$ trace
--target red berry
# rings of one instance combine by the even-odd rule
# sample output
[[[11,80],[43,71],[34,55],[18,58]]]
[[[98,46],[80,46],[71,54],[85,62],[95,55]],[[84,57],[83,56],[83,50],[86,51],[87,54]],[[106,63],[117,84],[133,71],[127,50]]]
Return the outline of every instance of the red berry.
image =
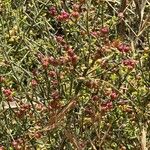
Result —
[[[17,141],[20,145],[21,144],[24,142],[22,138],[18,138]]]
[[[25,103],[21,105],[21,108],[24,108],[25,110],[29,110],[31,106],[30,104],[25,104]]]
[[[79,9],[80,5],[78,4],[74,4],[73,7],[74,12],[75,11],[79,11]]]
[[[15,140],[12,142],[12,146],[15,148],[20,144]]]
[[[34,78],[31,82],[32,87],[36,87],[38,84],[36,80]]]
[[[69,13],[68,13],[64,11],[62,11],[61,14],[62,15],[64,20],[67,20],[69,17]]]
[[[76,54],[74,52],[70,47],[67,51],[68,55],[71,57],[72,57]]]
[[[21,108],[23,109],[21,109],[16,112],[16,116],[19,118],[23,118],[25,114],[25,109]]]
[[[135,66],[135,60],[129,59],[127,59],[123,61],[124,66],[127,66],[129,70],[130,69],[133,69]]]
[[[36,132],[34,135],[35,138],[37,139],[41,138],[42,134],[40,132]]]
[[[107,111],[107,106],[101,106],[101,110],[103,111]]]
[[[49,59],[49,63],[52,64],[53,64],[55,60],[54,57],[50,56]]]
[[[79,19],[79,12],[75,11],[73,11],[71,15],[73,17],[77,19],[78,17]]]
[[[54,78],[57,76],[56,72],[55,71],[51,71],[48,73],[49,77]]]
[[[95,31],[94,31],[90,33],[92,34],[91,35],[94,37],[98,37],[99,33]]]
[[[75,56],[71,57],[71,60],[72,64],[76,64],[78,59],[77,55],[73,55]]]
[[[109,32],[109,28],[108,27],[105,27],[101,28],[101,33],[106,34],[110,33]]]
[[[44,57],[44,59],[43,57],[41,61],[44,68],[47,68],[49,64],[49,58],[48,57]]]
[[[57,13],[56,9],[53,5],[49,10],[50,15],[52,16],[56,16],[57,14]]]
[[[59,21],[63,21],[63,16],[62,15],[58,15],[57,20]]]
[[[10,97],[8,96],[12,95],[12,93],[11,89],[4,89],[3,92],[6,97]]]
[[[117,46],[119,47],[117,47],[120,52],[129,52],[130,48],[129,46],[123,43],[119,45]]]
[[[119,12],[121,13],[118,13],[118,17],[121,19],[125,18],[124,17],[124,16],[123,12]]]
[[[59,101],[58,100],[54,100],[50,102],[49,105],[49,109],[57,109],[61,107],[59,106],[61,106]]]
[[[108,102],[107,105],[108,109],[114,108],[113,107],[113,106],[112,102]]]
[[[64,21],[68,20],[70,15],[68,15],[70,14],[64,11],[62,11],[60,15],[57,16],[57,20],[60,21]]]
[[[110,95],[111,99],[113,100],[117,98],[117,94],[114,92],[113,91]]]
[[[64,45],[65,44],[65,40],[64,40],[63,36],[56,36],[56,41],[61,44]]]

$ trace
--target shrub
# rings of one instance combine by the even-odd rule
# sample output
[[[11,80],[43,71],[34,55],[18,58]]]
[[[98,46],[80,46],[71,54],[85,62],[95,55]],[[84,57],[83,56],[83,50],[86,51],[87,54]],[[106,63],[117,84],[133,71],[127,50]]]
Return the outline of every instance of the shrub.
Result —
[[[136,1],[104,1],[78,0],[70,1],[60,0],[26,1],[20,0],[18,1],[6,0],[0,2],[0,6],[1,22],[0,26],[1,32],[0,40],[1,44],[0,55],[0,95],[0,149],[13,149],[17,150],[22,149],[69,149],[87,150],[94,149],[115,149],[126,150],[141,149],[145,150],[148,149],[147,141],[149,140],[149,122],[150,94],[149,89],[150,85],[149,62],[150,58],[149,51],[148,15],[149,1],[142,1],[141,8]]]

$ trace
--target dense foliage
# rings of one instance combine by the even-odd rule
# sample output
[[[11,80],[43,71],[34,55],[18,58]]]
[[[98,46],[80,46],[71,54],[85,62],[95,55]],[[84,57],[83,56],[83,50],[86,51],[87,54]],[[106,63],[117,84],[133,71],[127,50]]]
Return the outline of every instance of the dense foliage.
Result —
[[[150,115],[150,55],[149,14],[150,4],[148,0],[89,0],[1,0],[0,3],[0,150],[30,150],[28,149],[51,150],[108,150],[147,150],[150,146]]]

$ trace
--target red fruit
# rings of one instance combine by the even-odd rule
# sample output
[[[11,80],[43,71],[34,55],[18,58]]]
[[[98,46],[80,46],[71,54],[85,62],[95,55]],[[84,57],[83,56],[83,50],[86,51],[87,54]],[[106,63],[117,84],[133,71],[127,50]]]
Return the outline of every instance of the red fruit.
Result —
[[[57,66],[58,64],[58,60],[57,59],[53,59],[55,58],[51,56],[49,58],[49,64],[54,65],[52,66]]]
[[[51,71],[48,73],[49,77],[54,78],[57,76],[56,72],[55,71]]]
[[[119,51],[124,52],[124,46],[125,48],[124,44],[119,44],[121,45],[117,45],[119,46],[117,47]]]
[[[58,59],[54,59],[53,63],[51,64],[54,66],[58,66],[59,64],[59,60]]]
[[[108,107],[106,102],[103,102],[101,105],[101,110],[105,112],[108,110]]]
[[[135,66],[135,60],[129,59],[127,59],[123,61],[124,66],[127,66],[129,70],[130,69],[133,69]]]
[[[113,108],[113,103],[110,101],[106,102],[104,102],[101,104],[101,108],[103,111],[107,111]]]
[[[79,11],[79,9],[80,5],[78,4],[74,4],[73,7],[74,12],[75,11]]]
[[[3,92],[6,97],[10,97],[8,96],[12,95],[12,93],[11,89],[4,89]]]
[[[106,34],[110,33],[109,32],[109,28],[108,27],[105,27],[101,28],[101,33]]]
[[[49,63],[52,64],[53,64],[55,60],[54,57],[50,56],[49,59]]]
[[[68,55],[71,57],[72,57],[76,54],[74,52],[70,47],[67,51]]]
[[[58,15],[57,20],[59,21],[63,21],[63,16],[62,15]]]
[[[130,49],[130,48],[127,44],[124,48],[124,52],[128,52]]]
[[[49,105],[49,109],[57,109],[61,107],[59,106],[61,106],[59,101],[55,100],[51,101]]]
[[[113,103],[112,102],[108,102],[107,105],[108,109],[114,108],[113,107]]]
[[[119,14],[118,12],[118,17],[121,19],[125,18],[124,17],[124,15],[121,11]]]
[[[64,20],[70,19],[69,18],[69,13],[68,13],[64,11],[62,11],[61,14],[62,15]]]
[[[25,109],[21,108],[23,109],[20,109],[20,110],[16,112],[16,116],[19,118],[20,118],[24,117],[25,113]]]
[[[97,31],[93,31],[92,33],[91,31],[91,35],[94,37],[98,37],[99,33]]]
[[[41,138],[42,134],[40,132],[36,132],[34,135],[35,138],[37,139]]]
[[[25,104],[25,103],[21,105],[21,109],[22,108],[26,110],[29,110],[31,106],[30,104]]]
[[[107,109],[107,106],[101,106],[101,110],[103,111],[107,111],[108,107]]]
[[[68,19],[69,18],[69,14],[65,11],[62,11],[61,14],[62,15],[64,19]]]
[[[128,59],[123,61],[124,66],[128,66],[129,64],[129,60]]]
[[[41,61],[44,68],[47,68],[49,64],[49,58],[48,57],[44,57],[44,59],[43,57]]]
[[[130,60],[129,63],[130,66],[135,67],[135,61],[134,60]]]
[[[75,11],[73,11],[71,15],[72,17],[77,19],[78,17],[79,19],[79,12]]]
[[[93,111],[91,107],[87,107],[85,110],[85,114],[91,116],[93,115]]]
[[[49,10],[50,15],[52,16],[56,16],[57,14],[57,13],[56,9],[53,5]]]
[[[15,139],[12,143],[12,145],[14,148],[18,147],[19,144]]]
[[[69,19],[69,13],[68,13],[64,11],[63,10],[59,16],[58,14],[57,20],[60,21],[65,21]]]
[[[31,83],[32,87],[36,87],[38,84],[36,80],[34,79],[32,79]]]
[[[73,55],[75,56],[71,57],[71,60],[72,64],[76,64],[78,59],[77,55]]]
[[[24,141],[22,140],[24,139],[18,138],[17,141],[19,144],[23,144]]]
[[[64,45],[65,44],[65,40],[64,40],[63,36],[56,36],[56,41],[61,44]]]
[[[119,47],[117,47],[120,52],[129,52],[130,48],[129,46],[123,43],[119,45],[117,46]]]
[[[111,99],[113,100],[117,98],[117,94],[114,92],[113,91],[110,95]]]

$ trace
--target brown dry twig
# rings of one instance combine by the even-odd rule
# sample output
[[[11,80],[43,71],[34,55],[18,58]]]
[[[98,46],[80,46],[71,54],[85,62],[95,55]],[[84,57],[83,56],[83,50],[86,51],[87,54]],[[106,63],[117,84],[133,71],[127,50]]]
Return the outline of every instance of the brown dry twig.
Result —
[[[83,150],[83,149],[80,144],[78,140],[74,134],[69,130],[67,130],[69,129],[65,130],[65,132],[64,132],[66,137],[74,146],[74,148],[75,146],[77,150]]]

